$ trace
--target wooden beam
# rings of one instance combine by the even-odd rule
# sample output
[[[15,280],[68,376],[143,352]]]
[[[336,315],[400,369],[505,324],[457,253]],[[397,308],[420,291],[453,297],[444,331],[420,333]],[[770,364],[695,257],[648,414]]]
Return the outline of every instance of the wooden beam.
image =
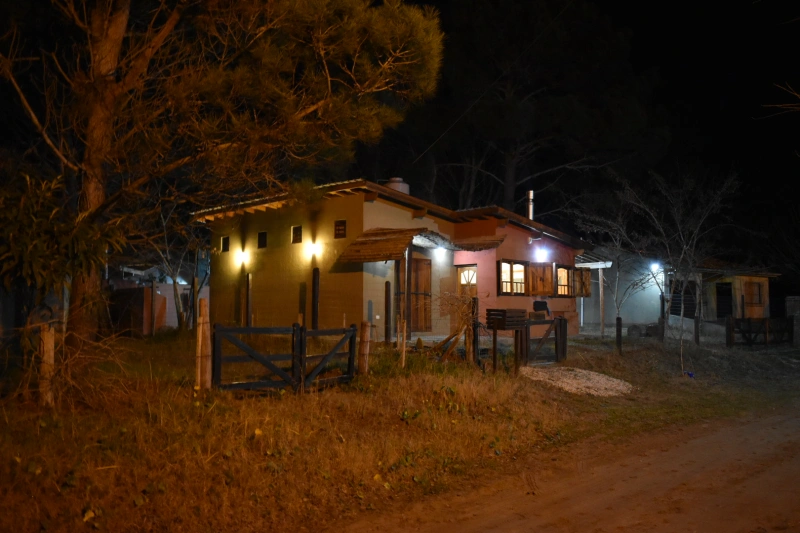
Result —
[[[412,214],[412,218],[421,218],[427,215],[428,211],[425,207],[420,209],[414,209]]]
[[[378,193],[374,191],[369,191],[364,193],[364,201],[367,202],[374,202],[378,197]]]
[[[499,228],[503,228],[507,226],[509,219],[507,218],[497,218],[497,227]]]

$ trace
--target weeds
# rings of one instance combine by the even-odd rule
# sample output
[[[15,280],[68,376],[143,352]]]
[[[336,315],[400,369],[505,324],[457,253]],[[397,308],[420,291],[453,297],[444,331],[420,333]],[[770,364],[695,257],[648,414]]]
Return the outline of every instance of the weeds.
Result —
[[[64,404],[63,411],[45,412],[12,398],[4,400],[0,436],[0,497],[4,503],[0,531],[71,531],[84,527],[116,531],[216,531],[297,530],[311,522],[318,530],[334,519],[383,508],[393,500],[422,497],[506,467],[512,459],[593,435],[617,438],[667,425],[732,414],[768,398],[754,387],[726,387],[725,380],[751,379],[732,370],[752,364],[762,373],[776,367],[778,360],[756,363],[743,353],[723,361],[709,353],[691,353],[699,379],[673,378],[672,357],[655,346],[637,346],[621,358],[587,346],[574,346],[568,364],[626,379],[639,388],[634,397],[598,398],[576,396],[503,373],[486,373],[468,364],[439,363],[421,353],[410,352],[405,369],[398,368],[396,353],[387,349],[371,358],[371,376],[360,376],[348,385],[302,395],[213,392],[197,395],[193,389],[193,346],[190,338],[178,337],[153,340],[116,340],[115,349],[122,363],[88,366],[76,384],[85,400]],[[536,491],[535,476],[525,480],[530,491]]]

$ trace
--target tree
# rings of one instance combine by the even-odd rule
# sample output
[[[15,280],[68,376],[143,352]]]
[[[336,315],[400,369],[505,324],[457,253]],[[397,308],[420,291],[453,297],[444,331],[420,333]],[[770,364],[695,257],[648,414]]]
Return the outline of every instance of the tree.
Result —
[[[603,277],[603,282],[608,289],[614,304],[617,321],[621,320],[622,307],[632,297],[657,283],[653,270],[646,265],[637,250],[642,250],[642,244],[634,234],[633,223],[635,213],[629,204],[619,203],[613,198],[604,195],[580,209],[570,211],[576,218],[579,229],[597,238],[602,247],[596,251],[611,262],[612,275]],[[621,355],[622,346],[621,331],[618,327],[616,331],[616,344]],[[601,315],[601,322],[606,318]]]
[[[251,2],[216,0],[200,3],[177,0],[132,2],[128,0],[53,0],[50,8],[16,6],[0,57],[0,74],[13,89],[20,107],[48,154],[64,171],[67,183],[74,183],[78,217],[98,224],[135,204],[131,198],[155,179],[200,181],[202,185],[242,192],[279,187],[288,174],[300,168],[349,157],[356,142],[376,142],[385,128],[399,124],[408,106],[430,96],[435,91],[442,47],[436,12],[393,0],[374,6],[363,0],[255,0]],[[97,329],[97,317],[90,307],[98,300],[100,283],[96,268],[73,278],[70,329],[80,337],[91,338]]]
[[[441,86],[435,100],[413,111],[397,131],[389,132],[378,150],[362,153],[360,173],[382,177],[389,175],[418,176],[430,199],[458,209],[493,202],[512,210],[518,208],[525,189],[537,190],[537,212],[554,211],[574,199],[597,169],[612,161],[623,173],[653,165],[653,145],[663,146],[661,133],[648,106],[650,78],[635,74],[629,63],[629,33],[616,27],[589,2],[503,0],[496,2],[463,0],[440,2],[443,26],[448,35]]]
[[[620,199],[632,207],[637,216],[635,222],[637,242],[641,243],[640,254],[661,259],[664,269],[652,272],[653,280],[661,290],[668,315],[674,295],[681,295],[681,305],[679,325],[680,359],[682,373],[684,369],[683,353],[684,295],[694,281],[699,288],[702,282],[700,269],[705,262],[720,252],[718,246],[723,228],[730,224],[725,211],[738,186],[738,180],[734,174],[718,179],[705,175],[686,172],[676,175],[669,181],[659,174],[652,173],[648,185],[635,188],[628,182],[622,182]]]

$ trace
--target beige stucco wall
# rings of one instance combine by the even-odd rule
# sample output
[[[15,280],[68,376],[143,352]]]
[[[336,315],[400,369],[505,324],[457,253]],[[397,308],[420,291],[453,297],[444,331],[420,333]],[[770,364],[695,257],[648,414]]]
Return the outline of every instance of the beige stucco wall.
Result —
[[[374,325],[373,338],[377,340],[385,340],[385,281],[391,282],[392,302],[392,332],[397,311],[395,266],[393,261],[365,264],[363,282],[363,317]],[[455,272],[452,252],[434,253],[433,250],[417,249],[412,257],[431,259],[431,308],[432,332],[411,332],[422,336],[433,335],[437,336],[448,335],[455,324],[452,317],[441,305],[442,293],[455,291]],[[454,224],[448,221],[429,216],[414,218],[412,209],[379,199],[364,203],[364,230],[379,228],[426,228],[452,239]]]
[[[363,195],[352,195],[325,200],[312,205],[283,207],[275,210],[259,211],[212,223],[213,245],[211,284],[212,321],[229,324],[244,324],[246,273],[252,273],[251,287],[253,326],[287,326],[297,321],[300,313],[304,315],[306,325],[311,327],[312,270],[316,267],[320,269],[320,298],[319,327],[336,328],[361,321],[363,291],[361,265],[335,265],[336,259],[351,240],[361,234],[363,225]],[[347,220],[347,238],[334,240],[334,220]],[[303,243],[291,244],[291,227],[297,225],[303,226]],[[268,235],[267,248],[257,249],[257,234],[265,230]],[[219,253],[222,235],[230,236],[230,252]],[[315,254],[311,244],[318,246]]]

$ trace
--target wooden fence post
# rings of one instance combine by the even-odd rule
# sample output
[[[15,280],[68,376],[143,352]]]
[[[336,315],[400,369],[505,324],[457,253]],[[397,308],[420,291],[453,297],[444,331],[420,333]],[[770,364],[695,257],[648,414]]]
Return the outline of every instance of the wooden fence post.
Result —
[[[734,346],[735,333],[734,330],[734,320],[733,316],[728,316],[725,323],[726,327],[725,336],[726,343],[726,347],[730,348]]]
[[[49,324],[42,324],[40,332],[39,347],[39,351],[41,359],[39,381],[39,391],[40,405],[47,407],[53,407],[54,403],[52,387],[52,378],[54,371],[54,355],[55,333]]]
[[[471,326],[472,332],[473,352],[472,354],[474,364],[479,364],[480,353],[479,320],[479,299],[476,297],[472,297],[472,322]]]
[[[398,338],[401,357],[400,358],[401,368],[405,368],[406,360],[406,320],[400,320],[400,328],[398,332]]]
[[[365,320],[361,325],[360,341],[359,345],[358,362],[358,375],[368,375],[368,369],[370,345],[371,324]]]
[[[151,317],[151,329],[150,336],[155,337],[156,327],[156,281],[154,278],[151,282],[151,300],[150,305]]]
[[[385,282],[384,321],[384,340],[386,345],[390,345],[391,341],[392,307],[391,284],[390,280]]]
[[[212,384],[212,362],[211,331],[209,317],[208,300],[205,298],[199,298],[199,307],[198,320],[196,326],[196,387],[199,389],[210,389]]]
[[[497,341],[497,330],[496,325],[493,327],[492,346],[493,344],[492,356],[493,372],[496,373],[497,371],[498,362]]]

